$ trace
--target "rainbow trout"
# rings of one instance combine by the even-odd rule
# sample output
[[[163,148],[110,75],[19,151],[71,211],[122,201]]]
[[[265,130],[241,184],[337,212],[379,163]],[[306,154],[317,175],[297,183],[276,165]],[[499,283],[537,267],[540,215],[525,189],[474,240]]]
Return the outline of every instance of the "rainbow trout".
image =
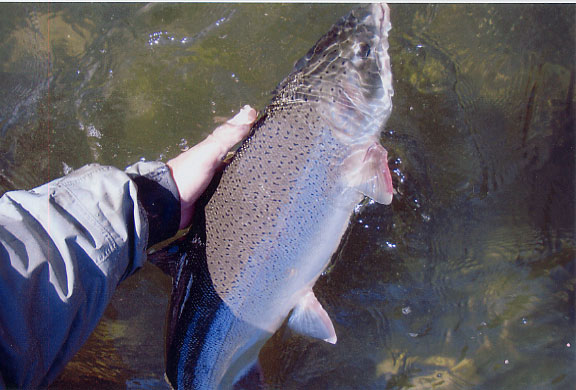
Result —
[[[174,389],[231,389],[239,382],[256,362],[260,348],[289,316],[288,326],[297,332],[336,344],[336,334],[330,318],[312,292],[312,287],[329,262],[347,228],[355,206],[366,196],[382,204],[391,203],[393,191],[386,150],[380,143],[380,133],[392,110],[392,77],[388,52],[389,10],[385,4],[375,4],[366,8],[355,10],[335,24],[295,66],[294,70],[279,84],[274,97],[224,172],[218,185],[203,208],[196,211],[196,219],[172,273],[174,282],[167,340],[167,378]]]

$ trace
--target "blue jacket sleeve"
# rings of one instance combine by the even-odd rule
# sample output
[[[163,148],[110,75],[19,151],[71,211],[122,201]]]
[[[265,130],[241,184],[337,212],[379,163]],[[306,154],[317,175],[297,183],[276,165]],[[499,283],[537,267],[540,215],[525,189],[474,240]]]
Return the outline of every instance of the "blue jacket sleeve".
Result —
[[[148,245],[169,237],[176,232],[180,218],[178,193],[169,171],[163,163],[137,163],[125,172],[109,166],[90,165],[30,191],[15,191],[4,194],[0,200],[0,387],[32,388],[45,387],[55,379],[63,367],[86,340],[97,324],[118,283],[139,268],[145,260],[145,251]]]

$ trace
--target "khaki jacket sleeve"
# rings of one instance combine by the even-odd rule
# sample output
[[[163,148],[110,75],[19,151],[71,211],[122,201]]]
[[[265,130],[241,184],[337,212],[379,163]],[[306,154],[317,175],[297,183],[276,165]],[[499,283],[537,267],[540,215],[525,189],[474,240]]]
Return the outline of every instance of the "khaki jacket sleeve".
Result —
[[[108,166],[90,165],[30,191],[15,191],[4,194],[0,200],[0,388],[6,387],[31,388],[44,387],[54,380],[65,365],[93,331],[119,282],[142,266],[149,241],[149,233],[155,232],[150,241],[159,241],[175,233],[179,222],[179,198],[167,167],[161,163],[139,163],[124,171]]]

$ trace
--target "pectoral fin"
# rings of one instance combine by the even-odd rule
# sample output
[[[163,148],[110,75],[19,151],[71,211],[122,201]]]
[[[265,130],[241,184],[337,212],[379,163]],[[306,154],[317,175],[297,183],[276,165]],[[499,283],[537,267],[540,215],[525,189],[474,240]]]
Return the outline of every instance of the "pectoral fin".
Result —
[[[377,202],[383,204],[391,204],[393,193],[392,181],[387,159],[387,151],[381,144],[374,142],[374,143],[355,146],[352,152],[343,162],[343,173],[345,182],[348,186],[356,189],[360,192]]]
[[[288,326],[293,330],[298,333],[326,341],[333,344],[338,340],[332,323],[327,313],[321,305],[311,290],[304,295],[304,296],[294,308],[291,316],[288,321]]]

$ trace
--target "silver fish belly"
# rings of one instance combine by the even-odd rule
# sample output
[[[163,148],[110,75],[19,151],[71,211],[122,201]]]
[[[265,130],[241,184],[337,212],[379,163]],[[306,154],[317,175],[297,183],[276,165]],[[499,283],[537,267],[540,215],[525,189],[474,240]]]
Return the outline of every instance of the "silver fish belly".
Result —
[[[292,73],[279,84],[276,94],[223,174],[218,187],[204,208],[205,233],[200,233],[201,259],[193,266],[189,255],[181,261],[175,287],[178,297],[173,305],[169,340],[167,377],[174,388],[215,389],[230,389],[255,361],[261,347],[290,314],[288,325],[297,332],[336,344],[336,334],[331,320],[312,292],[313,285],[330,260],[348,226],[354,207],[365,195],[384,205],[391,202],[393,192],[386,151],[380,143],[380,133],[392,110],[392,77],[388,52],[389,10],[385,4],[374,4],[366,8],[355,10],[335,24],[296,65]]]

